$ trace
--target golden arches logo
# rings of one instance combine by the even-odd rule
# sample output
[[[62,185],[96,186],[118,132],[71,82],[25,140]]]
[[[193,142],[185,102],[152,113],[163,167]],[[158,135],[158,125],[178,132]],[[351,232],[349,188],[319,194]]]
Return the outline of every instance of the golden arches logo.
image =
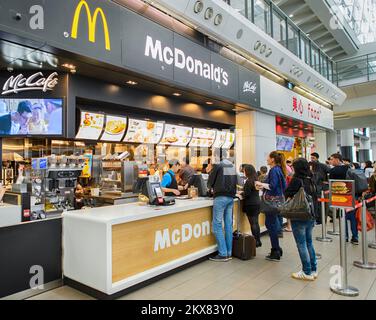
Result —
[[[80,1],[76,8],[74,15],[71,31],[71,36],[73,39],[77,39],[78,28],[80,16],[81,12],[83,8],[85,9],[88,22],[88,31],[89,41],[95,43],[96,34],[97,20],[99,14],[102,20],[103,27],[105,40],[105,46],[106,50],[111,50],[110,44],[110,40],[108,26],[106,17],[102,9],[98,7],[95,10],[93,16],[89,6],[86,0],[80,0]]]

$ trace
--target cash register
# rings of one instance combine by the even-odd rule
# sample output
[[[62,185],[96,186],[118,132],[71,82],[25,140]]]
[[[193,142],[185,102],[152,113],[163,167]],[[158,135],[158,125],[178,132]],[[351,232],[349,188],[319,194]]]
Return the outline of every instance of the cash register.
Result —
[[[140,193],[146,196],[149,200],[149,204],[153,205],[164,206],[175,205],[175,197],[164,196],[160,183],[160,182],[156,181],[152,181],[149,177],[139,177],[136,181],[133,190],[134,193]]]

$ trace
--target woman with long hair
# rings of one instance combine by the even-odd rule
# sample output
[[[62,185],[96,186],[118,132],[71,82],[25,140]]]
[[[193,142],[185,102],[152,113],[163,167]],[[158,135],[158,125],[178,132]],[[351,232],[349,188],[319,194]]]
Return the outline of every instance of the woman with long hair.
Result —
[[[256,189],[265,189],[264,196],[275,200],[282,199],[286,188],[286,180],[287,172],[285,158],[283,154],[273,150],[269,155],[267,159],[267,163],[271,168],[265,183],[256,182]],[[268,260],[275,261],[279,261],[283,254],[283,251],[279,244],[279,234],[282,230],[282,226],[279,217],[277,208],[274,212],[264,212],[266,215],[265,224],[268,231],[271,243],[271,253],[265,258]]]
[[[262,245],[260,238],[259,213],[260,215],[260,201],[259,192],[256,188],[255,184],[258,179],[256,171],[253,165],[244,165],[244,172],[246,179],[244,186],[244,190],[242,194],[244,200],[243,203],[243,210],[246,214],[248,218],[251,228],[252,234],[255,238],[256,242],[256,247],[261,247]]]
[[[302,264],[302,270],[292,274],[292,277],[299,280],[305,280],[312,281],[316,279],[318,275],[317,270],[317,265],[316,254],[313,246],[312,233],[315,223],[315,219],[314,212],[312,212],[312,219],[308,220],[292,220],[291,223],[294,237]],[[294,171],[294,175],[290,183],[285,192],[285,198],[293,198],[298,191],[303,186],[307,195],[311,196],[314,206],[317,206],[317,187],[312,179],[313,177],[308,161],[303,158],[298,158],[293,163]]]

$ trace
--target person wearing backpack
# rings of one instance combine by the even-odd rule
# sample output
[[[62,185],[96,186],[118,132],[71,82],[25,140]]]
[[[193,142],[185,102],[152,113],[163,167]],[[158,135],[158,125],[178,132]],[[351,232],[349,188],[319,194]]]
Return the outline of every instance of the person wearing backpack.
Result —
[[[347,165],[343,164],[343,159],[341,155],[336,153],[336,154],[331,155],[331,162],[333,167],[330,171],[329,179],[348,180],[356,180],[351,176],[349,174],[349,170],[353,170]],[[359,245],[358,234],[356,215],[356,210],[354,210],[346,213],[346,221],[350,221],[352,236],[351,243],[355,245]],[[346,240],[348,243],[348,227],[346,222]],[[360,197],[362,193],[356,190],[356,197]]]
[[[313,218],[309,220],[292,220],[291,224],[294,237],[297,247],[302,265],[302,270],[292,274],[292,278],[300,280],[313,281],[318,277],[316,255],[312,239],[312,233],[315,223],[314,212],[311,212]],[[312,198],[313,205],[317,207],[317,187],[312,178],[313,176],[310,170],[309,164],[307,160],[303,158],[299,158],[293,161],[294,175],[285,192],[285,199],[293,198],[295,194],[299,192],[300,188],[303,187],[306,194]]]

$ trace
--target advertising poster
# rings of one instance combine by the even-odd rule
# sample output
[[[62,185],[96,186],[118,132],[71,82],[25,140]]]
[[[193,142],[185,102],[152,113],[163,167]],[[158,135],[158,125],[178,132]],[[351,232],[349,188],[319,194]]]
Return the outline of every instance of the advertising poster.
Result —
[[[222,149],[230,149],[233,145],[235,141],[235,133],[231,132],[227,132],[226,137],[226,139],[223,145],[222,144]]]
[[[87,112],[81,112],[81,119],[78,134],[77,132],[76,138],[79,139],[97,140],[102,132],[104,124],[104,115],[102,114]]]
[[[81,175],[81,177],[86,178],[90,178],[91,176],[92,169],[93,155],[91,154],[85,154],[84,157],[85,161],[83,169]]]
[[[193,136],[191,141],[189,145],[191,147],[211,147],[213,144],[215,140],[216,136],[216,130],[210,130],[199,128],[194,128],[193,132]]]
[[[165,145],[169,145],[185,147],[191,141],[193,130],[191,127],[178,126],[169,124],[165,124],[165,131],[162,139],[160,143],[160,144]]]
[[[104,132],[101,138],[101,140],[105,141],[109,141],[120,142],[124,135],[126,128],[127,122],[127,118],[115,116],[107,115],[106,118],[106,123]]]
[[[164,123],[160,122],[156,122],[134,119],[129,119],[129,127],[126,135],[123,141],[125,142],[140,143],[153,144],[157,144],[161,140],[163,132],[164,127]]]
[[[351,208],[355,208],[355,190],[354,181],[350,180],[329,180],[330,193],[329,200],[330,206],[336,208],[340,208],[344,209]]]

